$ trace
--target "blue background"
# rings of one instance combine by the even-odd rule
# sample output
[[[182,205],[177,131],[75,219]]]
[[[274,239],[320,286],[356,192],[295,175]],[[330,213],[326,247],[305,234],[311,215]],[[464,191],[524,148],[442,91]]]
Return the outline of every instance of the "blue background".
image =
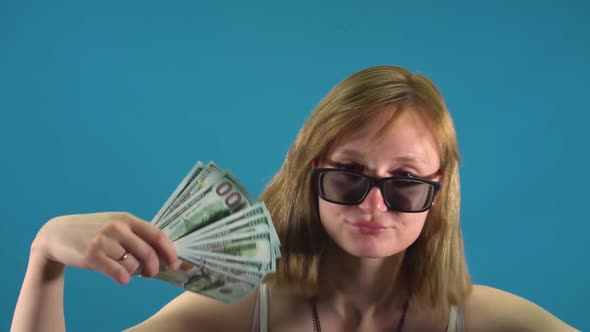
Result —
[[[564,1],[426,2],[394,1],[313,1],[288,4],[269,1],[206,4],[195,1],[50,1],[0,1],[0,235],[0,259],[3,264],[0,286],[0,331],[8,330],[27,261],[30,242],[43,223],[55,215],[120,209],[150,220],[196,160],[213,160],[224,168],[231,168],[256,197],[278,169],[294,137],[314,106],[338,81],[365,67],[382,64],[397,64],[430,77],[441,89],[457,127],[462,157],[462,219],[468,262],[475,283],[494,286],[528,298],[579,329],[590,330],[587,314],[590,276],[586,245],[590,222],[587,211],[590,182],[588,83],[590,75],[590,8],[586,1]],[[67,323],[70,331],[115,331],[144,320],[181,291],[154,280],[137,279],[124,288],[99,273],[69,268],[65,296]]]

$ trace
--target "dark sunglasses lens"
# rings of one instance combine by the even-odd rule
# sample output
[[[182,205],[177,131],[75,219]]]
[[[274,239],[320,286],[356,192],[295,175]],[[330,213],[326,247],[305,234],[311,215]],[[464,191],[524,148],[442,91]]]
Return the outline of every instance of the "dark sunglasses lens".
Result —
[[[402,211],[421,211],[426,209],[431,205],[435,192],[434,187],[430,184],[416,180],[408,179],[393,179],[384,183],[384,195],[391,209]]]
[[[320,174],[320,194],[324,199],[338,203],[345,204],[355,204],[359,203],[365,194],[366,191],[369,184],[369,180],[357,174],[344,171],[328,171]]]

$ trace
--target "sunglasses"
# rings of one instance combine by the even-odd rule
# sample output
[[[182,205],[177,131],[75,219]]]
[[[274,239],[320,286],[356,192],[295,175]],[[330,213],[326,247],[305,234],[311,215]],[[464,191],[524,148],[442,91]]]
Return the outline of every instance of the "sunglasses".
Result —
[[[373,177],[356,171],[333,168],[312,168],[312,180],[319,196],[326,201],[343,205],[356,205],[361,203],[366,197],[372,188],[376,186],[380,189],[385,203],[388,208],[399,212],[417,213],[426,211],[430,208],[437,193],[441,187],[441,183],[420,178],[395,176],[383,178]]]

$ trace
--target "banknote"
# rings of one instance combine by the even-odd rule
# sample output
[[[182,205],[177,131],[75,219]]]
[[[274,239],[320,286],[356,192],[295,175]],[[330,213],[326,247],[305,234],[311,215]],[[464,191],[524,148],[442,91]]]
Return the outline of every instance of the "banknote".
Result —
[[[209,257],[230,257],[237,261],[266,263],[272,261],[274,257],[269,233],[267,233],[249,235],[250,238],[244,238],[240,235],[238,239],[228,239],[221,242],[216,242],[200,244],[196,244],[187,248],[183,248],[179,251],[185,256],[194,255]]]
[[[210,185],[216,182],[224,176],[224,174],[213,162],[209,162],[206,167],[198,169],[198,173],[191,177],[190,181],[185,187],[168,205],[161,215],[156,223],[157,226],[160,221],[172,212],[173,212],[183,203],[189,200],[191,197]]]
[[[227,303],[232,303],[244,297],[253,291],[260,284],[253,282],[243,280],[235,276],[228,275],[209,266],[199,266],[183,260],[180,265],[179,269],[163,271],[157,274],[154,278],[199,294]]]
[[[198,259],[193,260],[185,257],[179,257],[184,261],[189,262],[196,266],[210,268],[210,269],[226,275],[234,277],[237,279],[257,284],[261,282],[267,274],[251,268],[246,268],[242,265],[227,265],[215,260],[205,257],[201,257]]]
[[[250,196],[243,188],[239,182],[226,172],[223,177],[213,184],[192,197],[175,210],[183,211],[181,214],[171,213],[171,219],[161,225],[162,230],[174,241],[193,231],[219,220],[233,213],[251,205],[253,201]]]
[[[280,249],[278,236],[272,224],[272,220],[264,203],[260,202],[250,207],[222,219],[189,234],[175,242],[177,247],[183,247],[190,246],[191,244],[219,238],[232,234],[252,233],[258,230],[268,230],[272,238],[272,242],[276,257],[280,257]]]
[[[232,233],[229,235],[218,237],[214,237],[202,240],[189,245],[187,249],[196,249],[213,251],[220,250],[224,248],[229,250],[232,246],[241,244],[246,245],[262,240],[263,242],[272,244],[272,238],[270,234],[270,226],[263,224],[259,224],[254,227],[252,227],[250,232],[242,232]]]
[[[206,234],[202,237],[197,238],[196,241],[201,242],[218,239],[229,235],[246,234],[258,234],[264,232],[268,232],[271,237],[271,247],[275,258],[279,258],[281,256],[280,251],[280,242],[268,214],[256,217],[252,217],[230,225],[220,228],[218,232]]]
[[[207,237],[211,235],[218,234],[223,231],[226,227],[248,220],[252,217],[267,216],[270,220],[270,216],[263,202],[258,202],[249,207],[242,210],[224,218],[216,222],[199,229],[191,233],[189,237],[193,241],[198,239]],[[183,242],[187,238],[182,238],[184,239],[178,241],[179,243]]]
[[[156,224],[172,204],[174,200],[176,200],[186,190],[188,186],[190,186],[196,176],[202,171],[203,167],[203,162],[198,161],[191,169],[174,191],[165,203],[156,214],[151,221],[152,224]]]
[[[160,265],[160,271],[154,278],[199,294],[229,303],[237,301],[255,290],[263,281],[268,274],[276,272],[276,261],[280,256],[280,241],[266,205],[262,202],[255,203],[245,187],[228,171],[222,171],[213,161],[207,164],[197,161],[151,221],[171,239],[181,263],[179,269],[171,269],[164,265]],[[136,273],[141,272],[141,266]]]
[[[216,253],[210,254],[206,252],[197,250],[193,250],[189,252],[182,253],[182,257],[193,260],[198,260],[204,258],[218,263],[224,265],[229,266],[261,272],[267,274],[276,272],[276,264],[274,259],[269,262],[262,262],[252,261],[238,257],[233,256],[229,255],[217,254]]]

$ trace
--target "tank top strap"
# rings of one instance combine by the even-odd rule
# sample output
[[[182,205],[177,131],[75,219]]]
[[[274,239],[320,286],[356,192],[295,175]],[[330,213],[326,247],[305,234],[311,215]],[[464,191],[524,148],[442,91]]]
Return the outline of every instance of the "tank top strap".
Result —
[[[266,284],[261,284],[258,290],[258,293],[256,298],[255,307],[252,319],[251,332],[268,332],[268,290]]]
[[[448,321],[447,332],[464,332],[465,330],[464,323],[464,319],[462,307],[460,306],[453,305],[450,309]]]
[[[465,327],[463,310],[462,306],[458,306],[457,309],[456,328],[456,332],[465,332]]]
[[[457,311],[457,307],[454,305],[450,307],[448,322],[446,332],[457,332],[456,329]]]

